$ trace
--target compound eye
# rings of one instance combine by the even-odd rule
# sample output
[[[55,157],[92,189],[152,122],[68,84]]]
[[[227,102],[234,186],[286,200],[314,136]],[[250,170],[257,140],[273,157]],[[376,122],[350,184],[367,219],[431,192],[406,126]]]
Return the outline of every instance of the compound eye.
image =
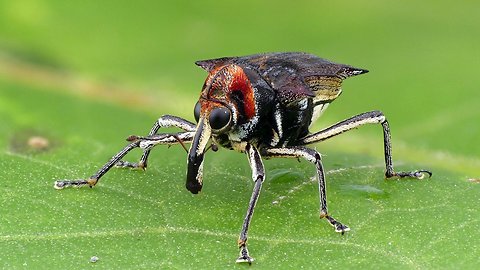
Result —
[[[213,130],[219,130],[225,127],[230,124],[231,120],[231,113],[229,109],[222,107],[218,108],[216,108],[212,110],[209,117],[209,121],[210,125]]]
[[[197,102],[194,108],[194,116],[197,123],[198,123],[200,116],[201,107],[200,102]]]

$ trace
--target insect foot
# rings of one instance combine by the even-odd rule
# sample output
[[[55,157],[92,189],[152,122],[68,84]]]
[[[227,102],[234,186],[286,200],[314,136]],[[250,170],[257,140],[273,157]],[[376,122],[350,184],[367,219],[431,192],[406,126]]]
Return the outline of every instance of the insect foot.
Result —
[[[87,180],[82,179],[78,180],[59,180],[54,182],[54,188],[58,190],[63,189],[68,187],[72,187],[79,188],[85,186],[93,187],[97,183],[97,179],[91,178]]]
[[[239,242],[240,253],[238,259],[237,257],[236,263],[247,263],[251,265],[254,260],[254,258],[250,257],[248,250],[246,246],[246,242],[240,241]]]
[[[324,216],[328,221],[334,228],[336,230],[334,231],[342,234],[342,235],[346,232],[350,231],[350,229],[348,226],[341,223],[337,221],[337,220],[330,216],[326,215],[327,216]],[[321,217],[322,219],[322,216]]]
[[[427,170],[415,170],[417,171],[407,172],[403,172],[393,173],[393,174],[389,176],[387,173],[386,177],[387,179],[390,178],[396,178],[394,177],[402,178],[409,177],[419,179],[424,179],[427,174],[429,178],[433,175],[432,172],[431,172]]]

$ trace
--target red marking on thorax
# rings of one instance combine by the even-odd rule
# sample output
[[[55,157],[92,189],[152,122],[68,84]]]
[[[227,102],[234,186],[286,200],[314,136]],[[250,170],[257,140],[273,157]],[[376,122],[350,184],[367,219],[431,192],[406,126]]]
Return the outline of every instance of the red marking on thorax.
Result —
[[[255,101],[254,92],[251,83],[241,67],[233,65],[229,67],[228,66],[229,72],[232,76],[229,86],[229,92],[240,91],[242,94],[243,100],[243,104],[245,115],[249,120],[255,116]]]
[[[237,105],[242,107],[244,115],[242,115],[248,119],[255,117],[255,102],[254,91],[248,78],[241,67],[236,65],[228,65],[226,66],[219,66],[211,70],[205,82],[202,92],[202,96],[207,100],[217,99],[232,103],[229,99],[234,93],[238,94],[237,97],[241,97],[241,100],[235,100],[242,103]],[[205,105],[206,111],[216,105],[207,103]]]

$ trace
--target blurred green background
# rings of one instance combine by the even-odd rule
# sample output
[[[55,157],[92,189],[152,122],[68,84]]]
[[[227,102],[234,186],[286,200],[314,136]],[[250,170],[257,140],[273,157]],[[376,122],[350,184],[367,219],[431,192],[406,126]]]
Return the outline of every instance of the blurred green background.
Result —
[[[480,2],[474,1],[215,1],[25,1],[0,1],[0,179],[3,183],[0,231],[0,267],[11,268],[139,268],[232,267],[236,253],[235,242],[251,190],[248,165],[241,154],[222,151],[207,158],[206,186],[201,198],[191,196],[183,188],[185,155],[182,149],[157,149],[146,173],[114,171],[93,190],[55,191],[50,187],[55,179],[86,177],[124,145],[124,138],[131,134],[146,134],[155,120],[162,114],[175,114],[193,120],[192,112],[206,73],[193,64],[195,60],[276,51],[305,51],[333,61],[368,69],[370,73],[345,81],[343,94],[313,127],[318,129],[360,112],[378,109],[386,114],[392,128],[394,159],[402,169],[430,168],[435,176],[426,182],[406,181],[383,182],[381,128],[366,127],[314,147],[324,153],[326,169],[374,166],[366,171],[351,170],[337,175],[330,187],[329,199],[354,231],[346,238],[334,235],[324,222],[317,221],[315,183],[307,183],[308,193],[298,195],[299,200],[273,207],[267,201],[297,185],[313,174],[310,164],[282,160],[266,162],[269,185],[265,187],[264,209],[256,211],[251,237],[258,263],[264,268],[306,267],[323,264],[327,267],[418,268],[473,268],[478,261],[478,218],[480,165],[478,140],[480,136],[479,49]],[[396,203],[407,213],[414,212],[428,221],[423,228],[410,229],[411,220],[403,220],[404,227],[395,227],[396,212],[377,210]],[[386,236],[372,225],[386,222],[389,237],[398,237],[400,244],[390,249]],[[36,135],[47,139],[49,144],[40,150],[25,142]],[[316,228],[299,235],[291,231],[302,223]],[[270,217],[290,216],[288,226],[281,220],[274,226]],[[97,253],[101,261],[89,265],[88,259]],[[304,238],[328,239],[324,242],[302,242]],[[376,212],[393,214],[379,221]],[[371,192],[358,188],[359,184],[376,188]],[[385,186],[389,196],[376,195]],[[432,248],[428,252],[416,254],[424,246]],[[464,228],[470,238],[460,240]],[[90,252],[92,241],[97,243],[97,249]],[[370,258],[379,252],[382,258]],[[457,224],[458,231],[448,231]],[[218,221],[224,215],[231,219]],[[87,208],[95,212],[87,216]],[[450,220],[455,212],[458,220]]]

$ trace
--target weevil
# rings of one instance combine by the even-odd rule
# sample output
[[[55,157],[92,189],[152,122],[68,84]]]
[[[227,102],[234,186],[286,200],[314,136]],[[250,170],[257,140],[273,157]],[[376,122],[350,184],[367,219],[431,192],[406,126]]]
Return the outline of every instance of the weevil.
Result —
[[[344,235],[350,228],[331,216],[327,208],[325,173],[320,153],[306,145],[323,141],[366,124],[381,124],[383,131],[384,154],[387,179],[409,177],[421,179],[432,174],[429,170],[418,170],[406,172],[396,172],[393,167],[391,148],[391,139],[388,121],[381,111],[372,111],[359,114],[316,132],[310,132],[309,127],[342,92],[342,81],[350,77],[367,73],[367,70],[328,61],[311,54],[295,52],[258,54],[240,57],[228,57],[199,61],[195,63],[209,73],[202,88],[199,99],[194,108],[195,123],[172,115],[164,115],[156,121],[147,136],[130,136],[127,140],[131,142],[88,179],[55,181],[54,188],[61,189],[66,187],[95,186],[101,177],[113,167],[134,168],[146,169],[148,158],[153,147],[159,145],[169,145],[190,143],[187,159],[186,188],[192,193],[196,194],[201,191],[203,184],[203,171],[204,155],[209,148],[215,149],[219,146],[246,154],[252,172],[253,190],[238,240],[240,253],[236,262],[245,262],[250,263],[254,260],[247,249],[247,237],[250,223],[265,177],[265,171],[262,159],[277,157],[304,159],[315,165],[318,182],[320,206],[320,218],[327,220],[334,230]],[[139,162],[134,163],[122,160],[127,153],[136,147],[144,150]],[[175,133],[158,133],[160,128],[175,127],[183,131]]]

